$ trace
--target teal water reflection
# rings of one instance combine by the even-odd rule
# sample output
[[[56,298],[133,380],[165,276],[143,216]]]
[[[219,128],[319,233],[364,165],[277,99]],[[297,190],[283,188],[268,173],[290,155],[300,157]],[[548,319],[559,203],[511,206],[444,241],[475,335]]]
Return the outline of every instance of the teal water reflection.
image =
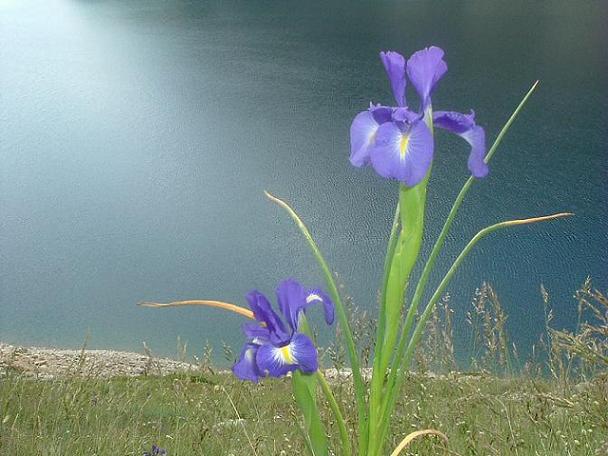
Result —
[[[463,317],[476,287],[485,280],[493,283],[508,313],[511,333],[526,348],[542,329],[540,282],[552,293],[558,325],[572,325],[576,313],[572,293],[589,273],[606,290],[607,227],[606,186],[606,57],[603,38],[606,3],[468,1],[461,4],[443,2],[359,1],[81,1],[53,0],[0,2],[0,341],[75,347],[91,332],[90,346],[137,349],[145,339],[155,351],[172,355],[178,334],[197,352],[207,338],[221,351],[221,340],[239,346],[239,319],[214,310],[189,309],[154,311],[135,307],[138,301],[218,297],[238,304],[251,287],[271,293],[278,281],[291,274],[311,286],[321,283],[316,265],[290,220],[262,196],[264,188],[290,201],[308,223],[327,257],[360,307],[373,307],[395,200],[395,184],[381,180],[370,170],[356,170],[347,163],[349,122],[369,101],[390,102],[390,93],[377,54],[380,49],[395,49],[407,54],[430,43],[446,49],[449,71],[433,98],[438,109],[474,110],[491,140],[534,79],[542,84],[492,163],[490,178],[477,184],[463,208],[438,269],[443,272],[474,231],[497,220],[565,210],[578,214],[573,220],[514,230],[483,242],[457,275],[449,290],[457,313],[457,336],[463,344],[468,333]],[[466,175],[467,146],[440,131],[430,193],[426,253]]]

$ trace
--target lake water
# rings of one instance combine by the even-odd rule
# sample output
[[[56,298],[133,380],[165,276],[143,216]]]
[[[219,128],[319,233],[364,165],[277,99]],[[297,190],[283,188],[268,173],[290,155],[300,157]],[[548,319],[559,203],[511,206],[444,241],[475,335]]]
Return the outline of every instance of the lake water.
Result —
[[[433,283],[477,229],[500,220],[564,211],[576,212],[576,218],[503,232],[481,242],[448,287],[456,312],[458,345],[465,348],[468,330],[463,318],[476,288],[484,281],[492,282],[509,316],[509,330],[524,352],[542,330],[541,282],[551,292],[558,326],[572,327],[576,312],[573,292],[589,274],[598,288],[607,290],[608,227],[606,130],[607,120],[605,25],[608,3],[556,1],[319,1],[1,0],[0,9],[0,341],[74,347],[90,335],[89,346],[139,350],[144,339],[156,353],[174,355],[178,335],[197,353],[208,339],[221,355],[223,340],[237,348],[241,342],[238,317],[202,308],[156,310],[137,308],[138,301],[210,298],[245,304],[243,294],[256,287],[272,295],[278,281],[291,275],[312,286],[323,283],[316,264],[290,218],[262,196],[265,189],[291,202],[309,226],[330,263],[359,307],[374,309],[389,226],[396,199],[396,185],[348,164],[350,120],[371,101],[392,102],[377,51],[390,48],[406,54],[433,43],[445,49],[449,70],[433,97],[436,109],[475,110],[491,141],[533,81],[541,79],[540,87],[492,160],[490,177],[474,185],[451,234]],[[466,176],[467,144],[440,132],[429,196],[426,254]]]

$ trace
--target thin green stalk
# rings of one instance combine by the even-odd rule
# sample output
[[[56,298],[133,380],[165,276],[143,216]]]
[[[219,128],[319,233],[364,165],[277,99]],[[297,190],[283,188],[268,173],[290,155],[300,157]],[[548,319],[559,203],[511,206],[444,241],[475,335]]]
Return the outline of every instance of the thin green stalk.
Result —
[[[400,206],[398,202],[396,207],[390,233],[384,265],[383,279],[379,304],[380,304],[380,309],[379,313],[376,343],[374,347],[374,369],[376,369],[376,359],[379,366],[380,358],[378,355],[382,350],[382,343],[384,339],[386,310],[386,290],[389,277],[390,269],[398,238],[400,219]]]
[[[385,396],[385,402],[389,400],[392,394],[394,394],[393,387],[403,355],[417,311],[418,307],[423,296],[430,275],[434,267],[437,258],[443,246],[448,233],[459,209],[464,199],[470,188],[476,179],[471,176],[466,181],[453,204],[451,209],[439,235],[433,247],[430,255],[424,267],[409,308],[406,317],[402,330],[395,359],[395,366],[390,372],[387,384],[387,393]],[[511,115],[499,133],[484,160],[487,163],[491,160],[502,140],[514,121],[517,117],[535,90],[539,83],[537,80],[528,91]],[[389,420],[390,416],[380,415],[380,423],[382,423]],[[387,409],[383,403],[383,410]],[[380,424],[380,428],[385,425]]]
[[[487,227],[479,231],[469,242],[458,256],[440,283],[427,305],[416,326],[403,358],[400,371],[408,368],[411,362],[417,345],[422,335],[427,322],[431,315],[436,304],[443,294],[452,277],[463,261],[473,248],[481,239],[497,230],[510,227],[548,221],[573,215],[572,213],[559,213],[551,215],[518,220],[511,220],[498,223]],[[396,382],[392,391],[387,400],[383,409],[383,416],[390,414],[394,407],[397,395],[396,393],[400,388],[406,375],[396,375]],[[388,426],[388,419],[382,425],[380,432],[381,439],[385,436]]]
[[[294,397],[303,415],[305,425],[303,430],[312,456],[329,456],[329,443],[326,428],[321,418],[321,414],[317,402],[317,385],[319,381],[317,376],[305,374],[297,369],[293,374],[292,381],[293,391]],[[298,324],[298,331],[304,333],[316,344],[316,340],[305,315],[301,315]]]
[[[336,420],[339,430],[343,453],[344,456],[352,456],[352,448],[348,433],[342,413],[327,381],[321,371],[317,371],[317,377],[323,391]]]
[[[306,239],[324,275],[329,292],[337,311],[338,318],[346,344],[348,354],[352,370],[357,404],[359,421],[359,446],[363,448],[367,448],[367,419],[365,397],[365,387],[361,373],[359,357],[356,348],[346,312],[341,299],[331,271],[308,229],[294,210],[284,201],[272,195],[268,191],[264,194],[273,202],[277,204],[285,210],[296,223],[299,229]]]
[[[396,207],[391,230],[388,243],[384,266],[384,271],[379,306],[380,304],[376,342],[374,348],[374,356],[371,391],[370,398],[370,405],[377,402],[377,396],[381,393],[384,383],[384,372],[381,372],[381,362],[383,343],[385,335],[386,301],[386,290],[391,266],[395,249],[398,239],[400,216],[400,207],[398,202]],[[374,422],[374,411],[370,406],[370,423]],[[367,448],[360,448],[359,453],[363,455],[367,455]]]
[[[305,374],[297,369],[293,374],[292,379],[293,394],[296,402],[303,416],[304,422],[304,426],[303,431],[307,441],[310,452],[312,456],[329,456],[329,443],[325,426],[324,426],[317,403],[316,390],[317,392],[317,377]]]

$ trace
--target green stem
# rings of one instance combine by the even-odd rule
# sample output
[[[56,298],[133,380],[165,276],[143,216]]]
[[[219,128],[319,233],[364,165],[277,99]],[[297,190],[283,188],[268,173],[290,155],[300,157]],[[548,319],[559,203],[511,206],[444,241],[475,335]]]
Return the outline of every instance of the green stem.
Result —
[[[317,403],[317,389],[318,377],[313,375],[305,374],[297,369],[293,374],[292,378],[292,382],[294,397],[303,415],[305,426],[303,430],[310,451],[312,456],[329,456],[329,443],[325,426],[322,421],[320,412]],[[305,315],[301,315],[298,324],[298,331],[304,333],[316,344],[316,340]]]
[[[380,304],[380,310],[378,320],[377,338],[374,348],[374,369],[376,369],[376,364],[380,365],[380,356],[377,356],[382,352],[385,333],[386,303],[386,295],[387,285],[389,278],[390,269],[398,240],[399,227],[400,223],[400,206],[398,202],[396,207],[390,233],[384,265],[383,279],[379,304]]]
[[[266,196],[285,210],[295,222],[307,241],[324,275],[329,293],[334,303],[346,345],[352,370],[358,411],[359,423],[359,444],[360,448],[367,448],[367,429],[368,423],[366,411],[365,394],[365,388],[361,372],[359,359],[353,337],[345,310],[332,274],[325,260],[308,229],[294,210],[285,202],[265,191]]]
[[[293,394],[296,402],[303,416],[304,424],[303,430],[310,452],[312,456],[329,456],[329,444],[326,430],[321,418],[317,403],[316,393],[317,387],[317,377],[296,370],[293,374],[292,379]]]
[[[317,378],[324,394],[335,417],[339,430],[342,447],[344,456],[352,456],[352,449],[348,433],[342,413],[327,381],[321,371],[317,371]]]
[[[384,377],[385,373],[381,371],[381,360],[385,330],[386,306],[386,292],[390,269],[398,239],[398,235],[400,220],[400,206],[398,202],[396,207],[391,230],[387,247],[387,251],[385,259],[383,279],[379,304],[380,306],[376,342],[374,348],[374,356],[371,391],[370,398],[370,404],[374,404],[378,402],[378,398],[381,393],[384,383]],[[376,408],[370,406],[370,423],[374,422]],[[367,454],[367,448],[362,448],[358,451],[362,456]]]
[[[457,213],[464,199],[470,188],[476,179],[471,176],[466,181],[453,204],[449,214],[435,243],[418,282],[412,301],[407,313],[405,322],[403,326],[398,346],[396,358],[396,365],[389,375],[387,391],[382,409],[381,423],[380,427],[386,429],[388,424],[383,424],[391,418],[386,414],[391,412],[386,406],[386,402],[391,400],[391,396],[396,394],[394,386],[398,370],[396,367],[400,364],[403,357],[404,352],[419,305],[424,294],[427,282],[450,229]],[[528,91],[511,115],[499,133],[484,160],[487,164],[490,161],[501,143],[504,137],[534,91],[539,83],[537,80]]]

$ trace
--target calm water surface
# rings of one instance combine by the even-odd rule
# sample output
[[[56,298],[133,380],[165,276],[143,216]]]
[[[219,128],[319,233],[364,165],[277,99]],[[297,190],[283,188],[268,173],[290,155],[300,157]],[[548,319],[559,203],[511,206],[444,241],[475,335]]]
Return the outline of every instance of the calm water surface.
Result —
[[[90,346],[138,350],[145,339],[156,353],[174,354],[178,334],[196,352],[209,339],[221,353],[221,340],[239,346],[239,319],[211,309],[148,310],[135,306],[140,300],[215,298],[240,303],[252,287],[271,293],[279,279],[293,275],[311,286],[322,283],[314,261],[290,219],[262,196],[265,188],[291,202],[308,223],[331,264],[358,305],[373,309],[396,192],[395,184],[378,178],[370,169],[356,170],[348,164],[350,120],[372,100],[387,103],[392,99],[377,54],[383,48],[408,53],[433,43],[446,49],[449,72],[434,95],[436,109],[475,110],[491,141],[532,81],[540,79],[542,85],[492,161],[490,178],[476,184],[462,209],[438,268],[443,273],[469,237],[482,227],[499,220],[568,210],[578,214],[574,219],[501,233],[483,242],[468,259],[450,286],[461,347],[468,338],[464,315],[477,285],[491,281],[508,313],[510,333],[526,348],[542,329],[541,282],[550,291],[556,311],[556,326],[571,326],[575,317],[574,289],[590,274],[599,288],[608,289],[606,106],[605,2],[391,1],[147,1],[3,0],[0,11],[0,341],[76,347],[90,334]],[[467,145],[440,132],[430,191],[426,253],[466,176]]]

